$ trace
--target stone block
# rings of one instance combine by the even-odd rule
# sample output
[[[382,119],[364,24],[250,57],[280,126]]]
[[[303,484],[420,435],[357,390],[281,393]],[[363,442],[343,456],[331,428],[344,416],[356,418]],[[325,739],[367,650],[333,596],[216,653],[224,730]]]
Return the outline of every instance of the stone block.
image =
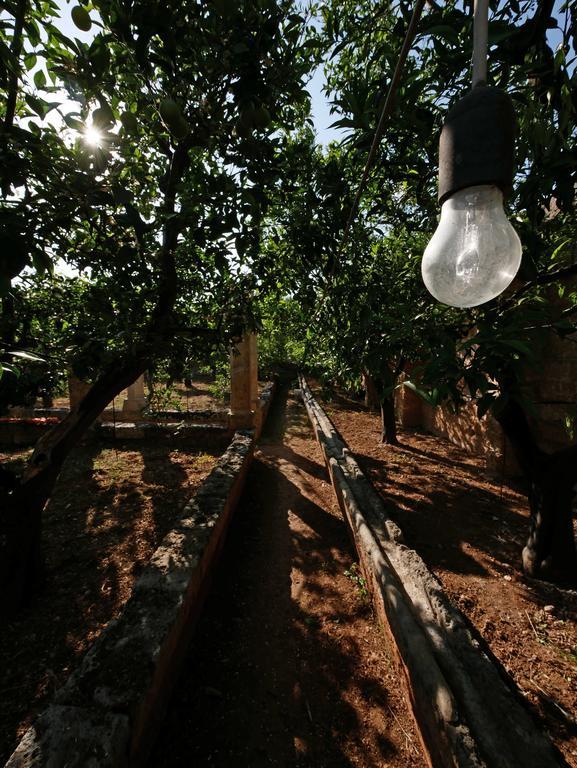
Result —
[[[16,749],[6,764],[5,768],[122,768],[127,765],[130,734],[128,718],[124,715],[68,706],[51,705],[38,717],[33,726],[29,728]]]

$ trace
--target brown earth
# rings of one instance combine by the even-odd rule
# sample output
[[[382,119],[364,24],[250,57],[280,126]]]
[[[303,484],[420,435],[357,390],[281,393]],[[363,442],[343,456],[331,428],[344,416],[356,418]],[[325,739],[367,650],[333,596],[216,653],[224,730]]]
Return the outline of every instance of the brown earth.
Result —
[[[546,729],[571,767],[577,765],[577,593],[525,577],[520,569],[520,554],[529,530],[528,504],[520,485],[489,475],[483,468],[483,460],[464,452],[446,440],[414,430],[400,432],[400,447],[380,445],[380,418],[353,401],[339,398],[326,404],[327,413],[355,455],[364,471],[384,497],[391,515],[403,530],[407,545],[418,551],[443,584],[447,592],[487,642],[492,652],[516,683],[541,728]]]
[[[169,386],[159,382],[155,383],[151,406],[157,410],[173,410],[190,411],[213,410],[217,411],[225,410],[229,407],[216,396],[214,380],[209,377],[194,380],[191,387],[186,387],[182,382],[176,382]],[[127,397],[127,389],[120,392],[109,405],[106,410],[113,410],[118,414],[122,413],[123,404]],[[54,408],[69,408],[69,397],[65,395],[54,399]],[[35,406],[42,407],[42,402],[38,401]],[[150,397],[148,389],[145,385],[145,393]]]
[[[106,624],[117,615],[128,598],[135,580],[164,536],[173,525],[184,505],[215,463],[217,454],[175,450],[164,444],[133,443],[111,447],[90,444],[80,448],[66,465],[44,515],[43,539],[46,558],[46,583],[42,592],[12,621],[0,632],[0,765],[4,764],[36,713],[44,707]],[[21,465],[30,451],[0,452],[0,461]]]
[[[229,767],[343,768],[347,766],[405,768],[424,765],[418,739],[385,644],[383,633],[372,612],[365,586],[318,447],[302,406],[290,398],[283,423],[283,404],[280,396],[273,408],[238,509],[235,514],[218,573],[150,765],[155,768],[191,765]]]
[[[302,407],[290,398],[285,421],[283,401],[276,402],[234,521],[218,573],[150,766],[248,766],[401,768],[426,764],[381,630],[372,613],[366,589],[317,446]],[[577,593],[525,578],[517,568],[528,525],[527,503],[518,487],[485,474],[481,462],[443,440],[419,432],[401,432],[401,447],[380,446],[379,418],[350,402],[330,402],[328,411],[404,531],[407,543],[417,549],[514,679],[541,726],[549,732],[571,766],[577,766]],[[173,450],[167,445],[81,449],[62,477],[45,520],[49,578],[44,593],[1,633],[0,644],[0,760],[5,760],[34,713],[44,705],[103,627],[121,609],[135,578],[195,487],[211,468],[214,457]]]

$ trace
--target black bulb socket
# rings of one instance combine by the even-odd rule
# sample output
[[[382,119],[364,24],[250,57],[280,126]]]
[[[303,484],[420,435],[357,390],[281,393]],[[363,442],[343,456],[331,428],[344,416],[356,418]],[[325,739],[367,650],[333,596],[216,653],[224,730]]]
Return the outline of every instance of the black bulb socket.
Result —
[[[498,88],[482,85],[478,85],[456,103],[448,113],[441,132],[439,150],[439,172],[438,197],[440,205],[458,191],[468,187],[480,185],[496,185],[507,196],[512,189],[514,168],[514,145],[516,130],[515,112],[510,97]]]

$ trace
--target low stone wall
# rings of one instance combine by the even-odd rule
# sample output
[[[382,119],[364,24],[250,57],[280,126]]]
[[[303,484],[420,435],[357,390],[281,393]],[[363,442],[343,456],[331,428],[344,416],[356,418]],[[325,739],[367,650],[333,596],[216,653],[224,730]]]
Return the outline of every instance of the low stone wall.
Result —
[[[71,768],[75,766],[96,768],[143,765],[154,736],[204,599],[231,515],[242,489],[254,450],[253,435],[237,433],[230,446],[185,509],[177,526],[167,535],[138,580],[121,615],[106,627],[85,657],[80,667],[57,693],[54,701],[29,730],[8,762],[5,768]]]
[[[24,447],[34,445],[40,438],[43,435],[53,427],[56,420],[47,420],[44,418],[13,418],[0,419],[0,445],[10,447]]]
[[[93,433],[96,439],[120,441],[145,440],[169,440],[177,444],[185,443],[196,448],[225,448],[229,443],[234,433],[226,425],[212,424],[189,424],[185,422],[152,422],[138,421],[136,422],[104,422],[96,425]]]
[[[474,402],[466,403],[456,412],[452,411],[449,406],[434,407],[427,404],[408,387],[400,387],[395,394],[395,406],[396,416],[401,426],[411,428],[423,428],[429,432],[447,439],[464,450],[485,460],[485,465],[488,471],[513,477],[520,476],[521,472],[510,445],[497,421],[488,413],[479,420]]]
[[[115,416],[110,408],[101,414],[86,437],[123,440],[166,439],[187,440],[200,448],[213,447],[226,447],[237,429],[234,417],[229,411],[201,410],[191,411],[161,411],[144,415],[137,419],[120,411]],[[68,413],[68,409],[56,408],[34,409],[33,416],[0,419],[0,445],[10,447],[32,446],[58,421],[64,418]],[[272,382],[264,386],[259,398],[258,409],[254,415],[254,429],[259,435],[276,385]]]
[[[263,388],[259,397],[259,412],[256,418],[255,433],[256,438],[260,437],[261,432],[266,420],[276,389],[276,382],[268,382]]]
[[[207,409],[205,410],[196,410],[178,411],[174,410],[154,411],[145,411],[145,418],[171,422],[178,421],[218,424],[226,425],[228,420],[228,414],[227,410],[213,410]]]
[[[382,499],[361,471],[346,445],[301,377],[301,389],[307,411],[323,453],[342,512],[349,525],[376,608],[388,636],[429,763],[434,768],[517,768],[524,765],[550,768],[564,764],[547,737],[538,730],[523,706],[513,683],[495,663],[481,639],[474,634],[465,618],[446,596],[440,583],[417,554],[403,543],[402,532],[389,517]]]
[[[231,517],[241,493],[253,455],[255,440],[268,413],[276,385],[270,384],[262,391],[259,403],[259,429],[236,433],[228,448],[184,510],[178,525],[166,536],[137,582],[121,615],[106,627],[84,658],[80,667],[56,694],[53,703],[35,720],[6,764],[5,768],[134,768],[145,765],[184,656],[206,596]]]

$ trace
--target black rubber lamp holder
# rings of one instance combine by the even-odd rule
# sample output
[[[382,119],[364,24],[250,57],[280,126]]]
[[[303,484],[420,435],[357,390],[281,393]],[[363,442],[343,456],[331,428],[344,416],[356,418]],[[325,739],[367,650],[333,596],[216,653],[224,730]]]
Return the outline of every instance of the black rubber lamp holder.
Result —
[[[515,114],[510,97],[504,92],[494,87],[478,85],[456,103],[447,115],[440,137],[438,198],[440,205],[458,191],[468,187],[480,185],[494,185],[500,188],[506,197],[512,189],[514,165],[514,143],[516,128]]]

